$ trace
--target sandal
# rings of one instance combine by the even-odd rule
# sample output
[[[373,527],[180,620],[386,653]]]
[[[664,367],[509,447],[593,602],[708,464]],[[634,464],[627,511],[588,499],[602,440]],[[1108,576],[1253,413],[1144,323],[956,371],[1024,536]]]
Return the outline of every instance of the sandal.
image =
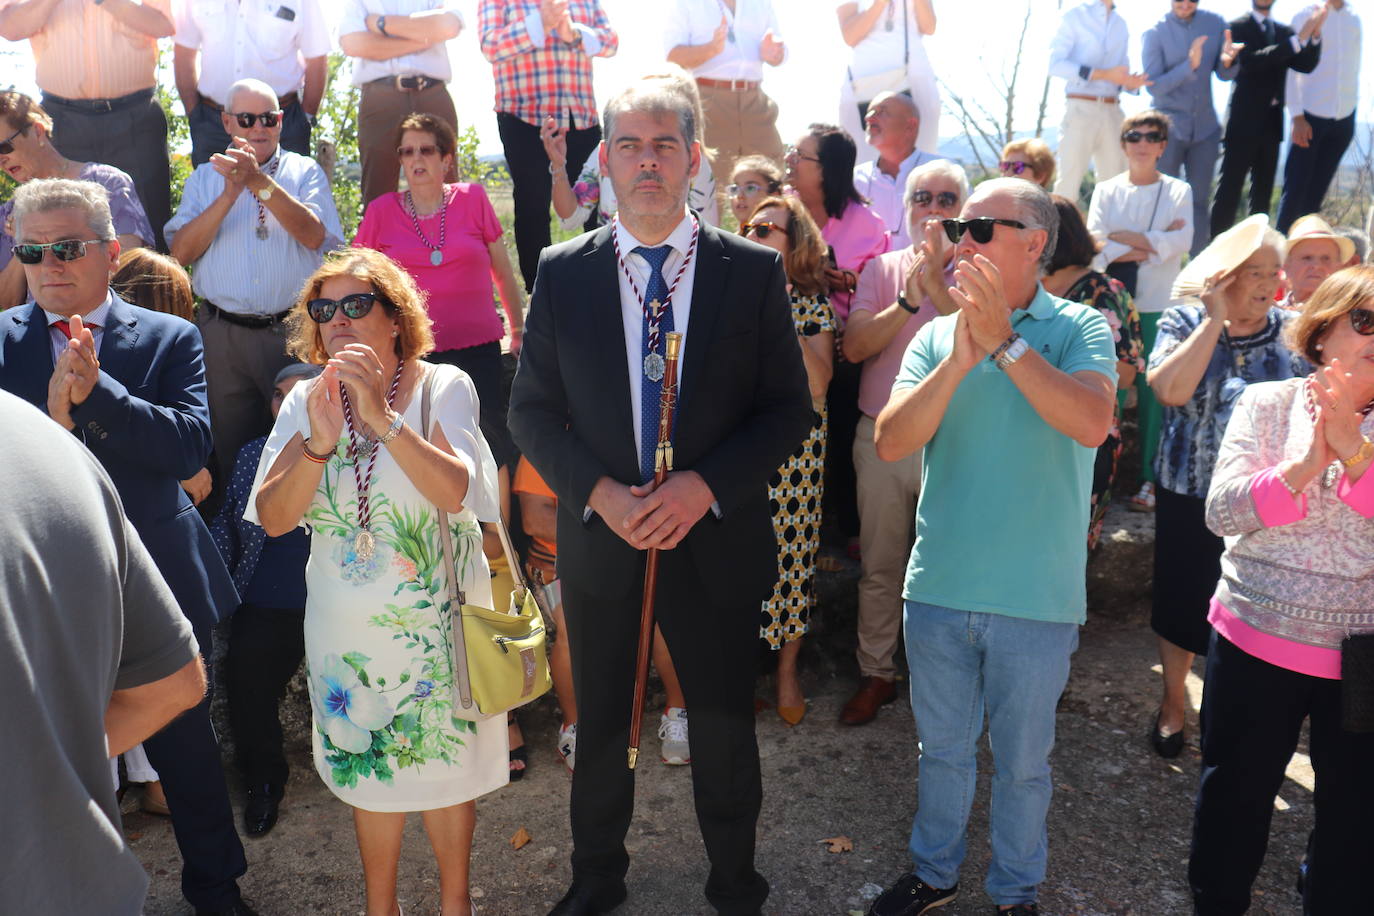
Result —
[[[1138,493],[1129,500],[1128,507],[1131,511],[1140,512],[1154,512],[1156,508],[1155,484],[1147,481],[1143,483]]]
[[[527,748],[523,745],[519,747],[511,749],[509,753],[510,766],[509,779],[510,782],[520,781],[525,775],[528,762]],[[519,766],[515,766],[518,762]]]

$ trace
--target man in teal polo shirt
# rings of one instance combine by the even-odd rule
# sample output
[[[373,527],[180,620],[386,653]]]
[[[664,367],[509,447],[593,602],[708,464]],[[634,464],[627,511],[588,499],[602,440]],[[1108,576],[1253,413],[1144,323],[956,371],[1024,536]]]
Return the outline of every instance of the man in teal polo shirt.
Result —
[[[981,184],[946,230],[958,246],[953,296],[961,310],[926,324],[908,350],[876,429],[877,454],[890,462],[925,447],[917,532],[905,584],[905,628],[913,708],[920,735],[918,808],[909,845],[915,868],[874,902],[873,916],[913,916],[955,899],[976,775],[976,749],[986,709],[995,768],[992,784],[991,861],[985,887],[1001,913],[1032,916],[1047,863],[1046,817],[1051,795],[1049,757],[1054,741],[1055,709],[1085,615],[1086,532],[1095,448],[1105,439],[1112,418],[1116,360],[1111,329],[1096,310],[1049,296],[1039,281],[1054,247],[1059,221],[1048,193],[1021,179],[997,179]]]

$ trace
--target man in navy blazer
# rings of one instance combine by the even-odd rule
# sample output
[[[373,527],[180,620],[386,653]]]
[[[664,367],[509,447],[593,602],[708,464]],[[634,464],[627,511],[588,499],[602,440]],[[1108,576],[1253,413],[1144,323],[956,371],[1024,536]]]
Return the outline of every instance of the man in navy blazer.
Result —
[[[211,626],[237,606],[236,591],[205,525],[180,483],[204,466],[212,446],[199,331],[185,320],[133,306],[116,297],[108,285],[119,255],[105,190],[95,183],[56,179],[29,181],[14,194],[15,256],[22,262],[34,303],[0,313],[0,387],[45,409],[51,418],[83,441],[110,475],[131,521],[164,576],[202,647],[211,645]],[[144,744],[150,760],[161,776],[183,860],[182,890],[198,914],[252,914],[240,897],[236,879],[246,872],[246,860],[236,831],[206,699]],[[72,574],[80,575],[79,556]]]

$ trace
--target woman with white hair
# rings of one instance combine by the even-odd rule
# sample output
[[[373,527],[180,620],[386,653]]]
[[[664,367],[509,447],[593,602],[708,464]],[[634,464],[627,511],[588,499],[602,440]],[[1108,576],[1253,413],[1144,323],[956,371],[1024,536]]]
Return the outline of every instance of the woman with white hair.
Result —
[[[1158,483],[1152,620],[1163,668],[1163,699],[1148,733],[1158,754],[1169,759],[1181,753],[1187,697],[1184,684],[1195,654],[1206,654],[1211,628],[1207,620],[1208,604],[1219,576],[1223,541],[1206,528],[1205,500],[1222,438],[1234,407],[1249,383],[1288,379],[1307,372],[1305,360],[1287,350],[1282,331],[1293,315],[1275,305],[1285,238],[1268,226],[1267,216],[1259,213],[1220,235],[1183,270],[1173,288],[1175,298],[1188,300],[1163,312],[1148,366],[1148,382],[1164,408],[1156,469]]]

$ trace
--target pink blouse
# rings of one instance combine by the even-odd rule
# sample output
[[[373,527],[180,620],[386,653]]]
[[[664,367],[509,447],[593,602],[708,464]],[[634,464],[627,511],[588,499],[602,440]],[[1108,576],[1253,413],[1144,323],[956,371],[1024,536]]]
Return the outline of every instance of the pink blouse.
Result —
[[[843,270],[852,270],[857,276],[871,259],[889,250],[890,240],[885,222],[871,207],[851,201],[840,217],[830,217],[822,230],[822,238],[834,250],[837,266]],[[847,292],[835,292],[830,295],[830,302],[841,322],[847,320],[852,294]]]
[[[445,184],[445,216],[440,265],[432,264],[432,246],[440,246],[440,212],[419,219],[419,234],[405,205],[403,192],[386,193],[369,203],[352,245],[371,248],[388,255],[408,271],[426,297],[438,351],[466,348],[501,340],[505,329],[496,309],[489,244],[501,238],[504,231],[482,186],[474,183]]]

